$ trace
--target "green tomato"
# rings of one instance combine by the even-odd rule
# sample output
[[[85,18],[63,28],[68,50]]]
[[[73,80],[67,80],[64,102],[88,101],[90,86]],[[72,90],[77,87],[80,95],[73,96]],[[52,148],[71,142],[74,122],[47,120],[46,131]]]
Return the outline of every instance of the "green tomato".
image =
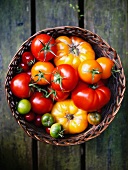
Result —
[[[51,126],[50,131],[50,135],[54,138],[63,137],[63,133],[64,131],[61,124],[59,123],[55,123]]]
[[[31,109],[31,104],[29,100],[25,99],[21,99],[18,103],[17,107],[17,111],[21,114],[27,114]]]
[[[52,115],[50,113],[46,113],[42,116],[41,121],[43,126],[49,127],[54,123],[54,119]]]

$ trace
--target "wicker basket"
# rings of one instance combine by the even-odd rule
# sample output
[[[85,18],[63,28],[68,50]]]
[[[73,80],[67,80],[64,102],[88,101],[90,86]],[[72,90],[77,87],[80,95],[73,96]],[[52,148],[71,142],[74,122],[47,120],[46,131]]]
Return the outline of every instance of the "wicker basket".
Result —
[[[43,30],[38,32],[32,36],[22,44],[20,48],[14,56],[8,67],[8,71],[6,76],[5,87],[7,99],[9,105],[11,109],[13,115],[18,123],[24,130],[29,136],[37,140],[45,142],[50,144],[57,145],[66,146],[80,144],[85,142],[100,135],[109,125],[112,121],[117,113],[121,105],[122,100],[123,100],[125,89],[125,77],[123,68],[121,62],[120,58],[117,54],[115,50],[99,36],[98,35],[93,33],[88,30],[77,27],[74,27],[66,26],[64,27],[58,27],[46,29]],[[33,38],[37,35],[42,33],[46,33],[51,35],[55,38],[56,38],[61,35],[71,36],[72,35],[77,36],[82,38],[91,44],[96,54],[97,58],[101,56],[106,56],[110,58],[114,61],[117,70],[120,70],[120,73],[116,73],[115,76],[110,78],[108,85],[111,91],[112,95],[110,102],[103,108],[103,113],[104,117],[102,121],[99,125],[95,126],[90,126],[83,132],[79,134],[73,135],[67,135],[66,134],[64,138],[55,139],[51,137],[45,132],[43,128],[39,128],[28,122],[24,120],[22,116],[16,111],[16,97],[14,97],[10,89],[10,82],[14,75],[15,75],[16,67],[18,64],[20,60],[20,58],[23,52],[27,49],[29,49]]]

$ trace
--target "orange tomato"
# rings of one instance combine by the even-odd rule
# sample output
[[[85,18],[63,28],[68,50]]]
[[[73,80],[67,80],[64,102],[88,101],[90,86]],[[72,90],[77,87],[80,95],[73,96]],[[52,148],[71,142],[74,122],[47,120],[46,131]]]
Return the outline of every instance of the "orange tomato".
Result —
[[[101,78],[102,72],[102,68],[99,63],[95,60],[86,60],[84,61],[79,65],[78,70],[79,76],[81,79],[82,80],[87,83],[92,84],[97,83]]]
[[[65,135],[66,134],[74,134],[79,133],[83,131],[87,128],[88,124],[87,117],[87,111],[82,110],[75,106],[75,105],[71,99],[68,99],[63,101],[57,102],[56,102],[52,109],[51,113],[55,120],[55,122],[60,123],[63,127]]]
[[[112,73],[112,69],[114,65],[114,62],[110,59],[106,57],[101,57],[97,59],[97,61],[101,66],[103,71],[102,74],[101,78],[104,79],[106,79],[110,77]]]
[[[54,68],[53,64],[49,62],[43,62],[40,61],[36,62],[33,66],[31,70],[31,76],[34,82],[35,82],[40,85],[45,85],[50,84],[51,78],[51,74]]]
[[[89,43],[85,41],[81,38],[73,36],[71,37],[64,36],[60,36],[55,40],[57,44],[57,51],[55,59],[54,57],[54,62],[56,66],[60,65],[61,64],[68,64],[72,65],[75,69],[78,68],[79,64],[85,60],[90,59],[95,59],[95,53],[92,47]]]

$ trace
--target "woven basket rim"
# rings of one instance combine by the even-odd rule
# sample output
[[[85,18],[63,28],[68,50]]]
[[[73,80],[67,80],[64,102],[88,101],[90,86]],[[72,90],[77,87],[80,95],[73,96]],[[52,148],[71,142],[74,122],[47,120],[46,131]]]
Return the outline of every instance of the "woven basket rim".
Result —
[[[100,135],[109,125],[113,120],[115,117],[121,106],[122,100],[123,100],[126,87],[126,80],[125,76],[120,57],[119,56],[113,48],[103,39],[98,35],[86,29],[74,26],[58,26],[60,27],[48,28],[44,29],[37,32],[33,35],[31,36],[25,41],[22,44],[14,55],[12,59],[9,64],[6,76],[5,84],[5,88],[6,98],[11,110],[12,114],[16,120],[17,122],[29,136],[39,141],[48,143],[54,145],[64,146],[75,145],[83,143]],[[28,121],[27,123],[18,116],[14,109],[14,104],[10,96],[12,95],[9,88],[9,83],[11,74],[11,70],[13,72],[14,63],[17,58],[17,57],[22,50],[24,50],[24,47],[31,43],[32,39],[36,36],[45,32],[51,34],[55,31],[55,32],[59,33],[57,34],[60,35],[62,30],[62,32],[68,32],[68,30],[70,34],[75,34],[76,31],[78,37],[82,32],[89,41],[90,39],[90,42],[96,46],[96,45],[100,48],[104,50],[102,51],[108,55],[113,56],[113,60],[116,64],[116,65],[121,71],[121,73],[119,77],[118,76],[119,82],[118,81],[119,89],[119,96],[117,96],[117,98],[115,102],[115,106],[114,104],[108,109],[111,109],[111,113],[107,114],[98,126],[91,126],[91,128],[79,134],[73,135],[69,135],[63,138],[55,139],[46,134],[44,135],[40,134],[43,132],[36,132],[30,127]]]

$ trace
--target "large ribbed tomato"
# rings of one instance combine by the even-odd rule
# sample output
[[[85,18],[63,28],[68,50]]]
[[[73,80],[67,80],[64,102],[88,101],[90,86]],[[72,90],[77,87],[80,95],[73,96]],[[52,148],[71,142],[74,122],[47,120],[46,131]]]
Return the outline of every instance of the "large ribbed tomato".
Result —
[[[98,83],[91,85],[84,82],[80,81],[77,86],[73,91],[71,97],[74,103],[78,108],[88,111],[95,111],[100,109],[104,106],[109,102],[111,96],[111,92],[109,88],[104,85],[102,81],[99,81]]]
[[[93,50],[91,45],[87,42],[80,38],[75,36],[70,37],[64,36],[60,36],[55,40],[57,44],[57,53],[55,59],[54,57],[54,62],[56,66],[60,65],[61,64],[69,64],[73,66],[75,68],[77,68],[82,61],[89,59],[95,59],[95,54],[94,50]]]
[[[74,134],[79,133],[83,131],[87,128],[88,124],[87,117],[87,112],[83,110],[76,107],[71,99],[68,99],[64,101],[56,102],[56,103],[53,107],[51,113],[55,120],[55,122],[59,123],[63,126],[64,132],[64,133],[69,134]]]

